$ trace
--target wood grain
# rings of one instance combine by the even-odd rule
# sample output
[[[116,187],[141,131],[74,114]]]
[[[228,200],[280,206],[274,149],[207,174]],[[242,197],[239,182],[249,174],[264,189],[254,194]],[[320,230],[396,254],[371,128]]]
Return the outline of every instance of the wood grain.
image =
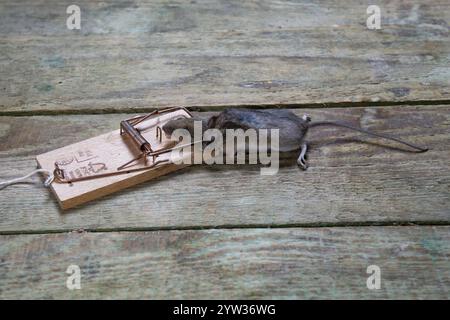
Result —
[[[141,0],[105,1],[77,0],[82,12],[81,30],[67,30],[65,10],[71,1],[25,0],[18,3],[14,0],[5,0],[0,2],[0,110],[1,114],[38,113],[128,111],[168,106],[183,106],[214,107],[226,105],[292,105],[332,103],[352,103],[423,101],[449,101],[449,34],[450,4],[447,0],[417,1],[376,1],[382,11],[382,30],[369,30],[366,26],[368,2],[359,0],[333,1],[227,1],[212,0],[192,1],[145,1]]]
[[[446,299],[450,298],[450,227],[426,227],[374,227],[342,228],[217,230],[93,233],[74,233],[51,235],[28,235],[0,236],[0,298],[37,298],[60,299],[72,298],[177,299],[291,299]],[[72,263],[81,267],[81,290],[70,290],[66,289],[67,269]],[[369,290],[366,285],[368,275],[366,271],[369,265],[378,265],[381,271],[381,290]]]
[[[134,230],[170,228],[191,228],[245,226],[315,225],[340,225],[414,223],[449,223],[450,216],[450,106],[400,106],[396,107],[295,110],[300,115],[307,111],[314,120],[340,119],[373,131],[388,133],[417,144],[429,146],[430,151],[422,154],[409,153],[381,146],[396,146],[389,143],[380,145],[381,141],[366,138],[357,133],[331,128],[312,129],[308,137],[311,146],[309,155],[310,169],[304,173],[294,164],[286,163],[275,176],[261,176],[257,166],[213,166],[193,167],[141,185],[62,213],[51,193],[39,183],[12,186],[0,191],[0,233],[61,231],[82,228],[92,230]],[[110,131],[118,126],[121,119],[128,115],[80,115],[66,116],[0,117],[0,179],[8,179],[19,176],[35,168],[34,155]],[[20,130],[19,125],[25,126],[27,130]],[[199,113],[205,117],[211,113]]]

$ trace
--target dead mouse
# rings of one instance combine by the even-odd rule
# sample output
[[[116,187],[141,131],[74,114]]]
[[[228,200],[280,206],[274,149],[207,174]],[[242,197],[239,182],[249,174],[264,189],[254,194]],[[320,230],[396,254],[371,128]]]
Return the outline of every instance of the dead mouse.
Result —
[[[372,136],[398,142],[414,149],[414,152],[424,152],[429,149],[420,147],[390,136],[373,132],[352,126],[344,122],[336,121],[323,121],[311,122],[311,118],[306,115],[299,117],[289,110],[275,109],[253,110],[251,109],[231,108],[225,110],[219,114],[211,117],[207,120],[203,120],[203,130],[214,128],[222,130],[229,129],[241,129],[245,130],[250,129],[279,129],[279,152],[292,152],[300,149],[300,154],[297,161],[298,165],[303,169],[307,168],[305,157],[307,149],[307,145],[304,140],[307,133],[310,128],[320,126],[335,126],[357,131]],[[186,129],[193,135],[194,121],[199,121],[199,119],[193,118],[179,118],[167,122],[162,128],[166,135],[170,136],[175,129]]]

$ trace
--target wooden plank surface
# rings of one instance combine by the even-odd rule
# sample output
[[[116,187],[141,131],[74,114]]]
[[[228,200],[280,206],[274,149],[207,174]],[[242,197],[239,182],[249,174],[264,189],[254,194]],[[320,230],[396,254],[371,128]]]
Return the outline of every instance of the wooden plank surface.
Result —
[[[255,299],[337,298],[342,299],[450,299],[450,275],[449,261],[450,253],[450,227],[397,227],[317,228],[167,231],[108,233],[75,233],[48,235],[18,235],[0,236],[0,298],[49,298],[53,299],[74,298],[125,298],[176,299],[180,298]],[[70,264],[78,265],[81,270],[81,290],[70,290],[66,289],[67,269]],[[366,271],[369,265],[378,265],[381,271],[381,290],[369,290],[366,285],[368,275]]]
[[[59,209],[51,193],[38,183],[12,186],[0,191],[0,233],[61,231],[82,228],[93,230],[130,230],[141,229],[225,227],[299,225],[341,225],[413,223],[448,223],[450,219],[450,106],[399,106],[393,107],[295,110],[300,115],[307,111],[314,120],[341,119],[370,130],[387,133],[430,148],[428,152],[421,154],[408,153],[381,147],[379,141],[363,137],[359,134],[332,128],[317,128],[308,135],[311,147],[309,155],[310,167],[305,173],[295,165],[286,164],[275,176],[261,176],[257,166],[238,166],[194,167],[124,191],[63,213]],[[0,179],[11,179],[35,168],[34,155],[66,145],[114,129],[126,115],[76,115],[68,116],[0,117]],[[19,125],[25,126],[28,130],[20,130]],[[204,117],[212,113],[199,113]]]
[[[382,13],[381,30],[369,30],[366,26],[368,2],[357,0],[333,1],[225,1],[214,0],[192,1],[95,1],[81,0],[77,2],[81,9],[81,30],[67,30],[65,10],[73,1],[3,0],[0,4],[0,110],[1,114],[80,112],[131,111],[164,106],[188,106],[211,107],[227,105],[276,105],[370,103],[421,101],[429,103],[450,101],[448,88],[450,47],[449,37],[450,3],[446,0],[418,1],[377,1]]]
[[[450,2],[445,0],[377,1],[381,9],[381,30],[367,30],[366,23],[368,2],[361,0],[328,1],[240,1],[198,0],[194,1],[138,0],[78,1],[82,19],[80,31],[66,29],[68,0],[0,0],[0,180],[14,178],[35,169],[35,155],[116,129],[120,121],[135,113],[166,106],[189,106],[204,110],[220,109],[224,106],[295,107],[297,114],[309,113],[315,120],[341,119],[370,130],[390,134],[430,148],[428,153],[414,154],[380,146],[380,141],[332,128],[319,128],[310,133],[309,171],[304,172],[287,160],[276,176],[260,176],[258,166],[195,166],[63,213],[52,195],[38,180],[0,190],[0,298],[276,298],[334,298],[449,299],[450,277],[450,147],[449,34]],[[82,273],[82,290],[69,291],[65,286],[69,264],[80,265]],[[382,290],[367,290],[367,266],[379,265],[382,275]],[[69,232],[78,228],[96,232]],[[210,112],[196,113],[206,118]]]

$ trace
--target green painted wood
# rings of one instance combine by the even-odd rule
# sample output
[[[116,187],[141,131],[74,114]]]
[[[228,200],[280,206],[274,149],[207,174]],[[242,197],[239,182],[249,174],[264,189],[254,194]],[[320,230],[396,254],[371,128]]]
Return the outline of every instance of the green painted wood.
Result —
[[[0,236],[0,298],[99,299],[115,298],[162,299],[287,299],[448,299],[450,284],[450,231],[449,227],[360,227],[356,228],[315,228],[175,231],[94,233],[80,233]],[[77,264],[81,270],[81,290],[68,290],[66,286],[68,265]],[[366,283],[369,276],[366,272],[369,265],[378,265],[381,272],[381,288],[377,290],[368,290]]]
[[[449,34],[450,4],[447,0],[419,1],[377,1],[382,14],[381,30],[369,30],[366,26],[368,2],[359,0],[333,1],[225,1],[213,0],[191,1],[99,1],[81,0],[77,2],[81,9],[81,30],[67,30],[66,25],[66,9],[73,1],[5,0],[0,3],[0,113],[38,113],[126,111],[165,106],[196,106],[210,108],[227,105],[287,105],[333,103],[337,104],[354,103],[422,101],[449,101]]]

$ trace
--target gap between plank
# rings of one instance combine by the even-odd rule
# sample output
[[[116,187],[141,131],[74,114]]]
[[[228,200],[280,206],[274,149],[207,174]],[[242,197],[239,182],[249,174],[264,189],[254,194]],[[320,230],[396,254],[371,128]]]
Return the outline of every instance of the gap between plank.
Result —
[[[359,102],[334,102],[297,104],[293,103],[279,104],[262,104],[254,105],[250,104],[203,106],[186,106],[190,111],[201,112],[220,111],[227,108],[242,108],[265,109],[275,108],[276,109],[307,109],[318,108],[371,107],[382,107],[406,105],[410,106],[421,105],[425,106],[430,105],[434,106],[439,105],[450,105],[450,99],[444,99],[442,100],[424,100],[402,101],[385,101],[373,102],[369,101]],[[156,107],[143,107],[139,108],[113,108],[91,109],[52,110],[22,111],[0,111],[0,116],[14,116],[18,117],[33,116],[45,116],[68,115],[82,115],[105,114],[121,114],[146,113],[159,109]]]
[[[275,224],[277,225],[259,224],[237,225],[207,226],[181,226],[165,227],[127,227],[105,228],[87,228],[34,230],[0,231],[0,236],[7,235],[22,235],[45,234],[51,234],[68,233],[72,232],[77,233],[83,233],[87,232],[92,233],[129,232],[142,232],[165,231],[210,230],[231,229],[273,229],[308,228],[330,228],[335,227],[339,228],[352,227],[393,227],[428,226],[450,226],[450,221],[367,221],[365,222],[356,222],[312,223]]]

